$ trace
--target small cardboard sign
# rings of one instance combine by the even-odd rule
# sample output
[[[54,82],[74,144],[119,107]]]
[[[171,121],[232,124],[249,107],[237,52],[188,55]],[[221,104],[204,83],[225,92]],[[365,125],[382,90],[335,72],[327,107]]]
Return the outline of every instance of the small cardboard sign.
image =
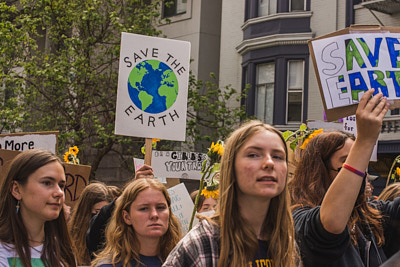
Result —
[[[369,25],[354,25],[348,28],[323,36],[313,39],[308,42],[327,118],[330,121],[346,117],[355,114],[358,103],[365,91],[374,88],[376,93],[381,92],[393,103],[392,108],[398,107],[400,100],[400,27],[384,27]]]
[[[18,133],[4,134],[0,134],[0,149],[12,150],[17,151],[23,151],[31,149],[45,149],[50,151],[55,154],[57,150],[58,138],[58,131],[52,131],[50,132],[32,132]]]
[[[152,150],[152,166],[156,177],[161,177],[180,178],[187,179],[200,180],[202,175],[201,173],[203,161],[208,157],[205,153],[188,152],[176,151],[160,151]]]
[[[186,234],[188,231],[194,205],[186,188],[184,184],[181,183],[168,189],[168,193],[171,199],[171,209],[173,213],[177,218],[181,224],[182,234]]]
[[[171,140],[184,141],[186,134],[186,120],[190,54],[190,42],[126,33],[122,33],[121,42],[116,111],[115,134],[120,135]]]
[[[0,149],[0,180],[6,179],[5,178],[6,174],[8,173],[8,169],[11,162],[20,152],[18,151],[14,151],[10,150]]]
[[[65,203],[70,206],[73,207],[78,199],[85,186],[89,184],[89,179],[91,168],[91,166],[82,165],[78,165],[63,163],[65,170],[66,179],[65,196]],[[8,169],[12,160],[19,154],[22,152],[16,151],[0,149],[0,179],[4,179],[8,172]]]
[[[83,165],[78,165],[66,163],[63,163],[65,168],[66,182],[66,186],[64,191],[65,193],[65,203],[70,206],[73,207],[80,196],[83,190],[89,183],[89,179],[91,170],[91,166]]]

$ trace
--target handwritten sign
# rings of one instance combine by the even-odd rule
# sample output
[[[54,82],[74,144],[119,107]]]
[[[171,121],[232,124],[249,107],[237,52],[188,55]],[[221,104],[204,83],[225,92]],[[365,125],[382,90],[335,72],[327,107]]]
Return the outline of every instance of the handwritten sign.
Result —
[[[172,151],[158,151],[152,150],[152,166],[156,177],[161,177],[180,178],[187,179],[200,180],[202,175],[201,172],[203,162],[207,157],[207,155],[203,153],[188,152]]]
[[[79,198],[83,190],[89,183],[89,178],[91,170],[91,166],[83,165],[79,165],[64,163],[63,164],[65,168],[66,182],[66,186],[64,191],[65,193],[65,200],[66,204],[72,207],[74,206],[76,202]]]
[[[167,188],[171,201],[171,209],[173,213],[181,223],[182,230],[182,234],[186,234],[188,231],[194,205],[186,188],[184,184],[182,183],[177,185],[168,189]]]
[[[14,151],[10,150],[0,149],[0,180],[5,179],[6,174],[8,173],[8,169],[11,162],[20,152],[18,151]]]
[[[78,165],[63,163],[65,170],[66,179],[65,196],[65,201],[67,205],[73,207],[76,201],[78,200],[81,193],[87,184],[89,184],[89,178],[91,167],[84,165]],[[7,174],[11,161],[21,152],[17,151],[8,150],[0,149],[0,179],[4,179]]]
[[[356,117],[357,116],[353,115],[351,116],[350,116],[343,118],[343,131],[353,134],[355,136],[357,136]],[[370,161],[377,161],[377,149],[378,141],[377,141],[374,147],[371,157]]]
[[[190,53],[190,46],[189,42],[126,33],[122,33],[121,40],[120,59],[116,111],[115,134],[121,135],[184,141],[186,130],[186,119]]]
[[[57,148],[58,132],[57,131],[53,132],[46,132],[24,133],[0,134],[0,149],[4,149],[18,151],[23,151],[31,149],[46,149],[56,154]]]
[[[372,88],[376,89],[375,94],[381,92],[389,99],[400,99],[400,33],[380,32],[376,33],[358,32],[311,41],[313,49],[326,107],[328,109],[351,105],[358,103],[365,91]]]

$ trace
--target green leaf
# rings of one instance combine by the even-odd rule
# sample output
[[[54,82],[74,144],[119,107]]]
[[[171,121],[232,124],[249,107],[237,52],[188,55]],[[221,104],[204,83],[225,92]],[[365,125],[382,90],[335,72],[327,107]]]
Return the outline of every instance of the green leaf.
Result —
[[[282,135],[285,141],[288,141],[289,136],[293,134],[293,132],[288,130],[284,132],[283,131]]]
[[[301,124],[299,128],[300,131],[304,131],[307,130],[307,125],[305,124]]]
[[[294,152],[296,148],[297,144],[297,143],[298,142],[294,141],[290,143],[290,147],[292,150]]]

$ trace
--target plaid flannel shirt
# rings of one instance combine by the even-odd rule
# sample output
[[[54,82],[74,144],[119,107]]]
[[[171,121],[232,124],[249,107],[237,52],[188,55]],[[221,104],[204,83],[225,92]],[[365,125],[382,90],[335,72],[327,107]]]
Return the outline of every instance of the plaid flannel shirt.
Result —
[[[163,267],[169,266],[178,267],[191,267],[195,266],[202,267],[216,267],[218,264],[220,249],[220,231],[219,227],[209,222],[205,219],[203,219],[188,233],[184,237],[171,252],[164,263]]]

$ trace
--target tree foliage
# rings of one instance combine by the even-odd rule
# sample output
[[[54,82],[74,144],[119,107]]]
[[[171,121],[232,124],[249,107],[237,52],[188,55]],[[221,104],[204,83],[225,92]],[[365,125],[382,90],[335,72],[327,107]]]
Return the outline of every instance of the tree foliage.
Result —
[[[0,67],[0,131],[59,131],[58,151],[61,156],[69,146],[79,146],[81,162],[92,166],[92,179],[102,159],[111,151],[118,152],[123,161],[123,154],[140,155],[143,138],[122,137],[114,135],[116,95],[121,31],[153,36],[162,34],[153,25],[160,20],[160,11],[161,0],[37,0],[0,1]],[[230,110],[224,103],[237,93],[227,86],[224,91],[214,83],[208,82],[204,84],[191,76],[189,95],[189,104],[188,135],[194,143],[204,140],[213,140],[214,136],[224,137],[235,122],[245,114],[239,109]],[[211,135],[200,135],[202,126],[212,130]],[[205,94],[199,93],[202,87],[206,87]],[[212,96],[214,100],[211,105],[207,98]]]
[[[1,2],[0,46],[3,56],[0,63],[3,88],[1,98],[5,102],[0,104],[3,108],[0,114],[4,129],[14,131],[20,127],[34,131],[59,130],[59,148],[61,154],[69,145],[77,145],[84,151],[91,151],[83,155],[83,162],[91,163],[94,172],[102,159],[117,144],[131,142],[132,138],[117,137],[113,133],[114,129],[117,75],[119,55],[120,32],[128,32],[146,35],[157,35],[161,34],[152,25],[160,17],[156,10],[160,3],[159,1],[120,0],[50,0],[37,1],[21,0],[17,6]],[[23,104],[19,110],[15,108],[18,101]],[[11,90],[13,93],[11,98],[4,95]]]
[[[246,120],[247,114],[241,105],[241,100],[246,97],[247,88],[240,93],[229,85],[223,87],[219,87],[215,75],[211,73],[210,80],[205,82],[198,80],[192,75],[190,77],[188,97],[187,142],[197,145],[198,149],[203,149],[219,139],[224,140],[242,120]]]

